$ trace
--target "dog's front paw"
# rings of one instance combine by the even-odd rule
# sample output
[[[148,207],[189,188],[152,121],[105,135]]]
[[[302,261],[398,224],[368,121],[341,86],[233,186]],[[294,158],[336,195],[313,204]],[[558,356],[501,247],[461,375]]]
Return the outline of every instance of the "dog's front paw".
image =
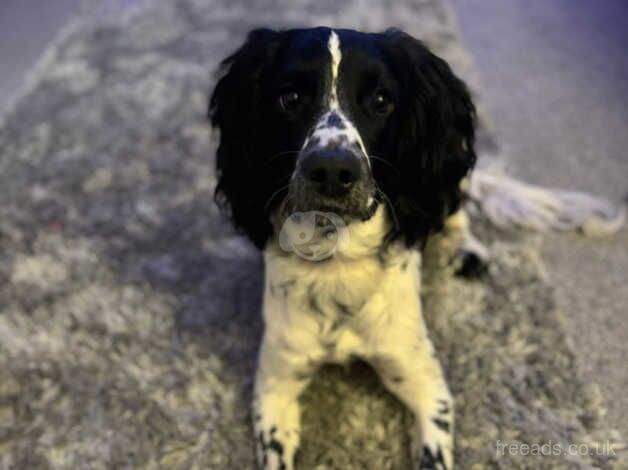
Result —
[[[289,456],[292,443],[290,439],[286,439],[285,432],[283,438],[279,434],[276,427],[274,426],[267,430],[260,429],[257,433],[257,444],[258,462],[261,469],[266,470],[292,470],[292,463]]]
[[[424,424],[421,454],[419,460],[419,464],[418,468],[422,470],[428,469],[439,470],[451,470],[453,467],[453,457],[452,416],[448,416],[450,413],[442,413],[434,417],[426,424]]]
[[[464,238],[459,248],[456,252],[452,260],[453,265],[457,275],[469,278],[479,278],[487,272],[490,260],[490,254],[488,249],[469,232]]]
[[[448,398],[443,398],[437,401],[437,406],[423,416],[421,426],[416,428],[416,433],[420,432],[421,438],[416,443],[412,450],[416,469],[451,470],[453,467],[453,430],[454,425],[453,406],[453,402]]]
[[[465,249],[460,249],[455,255],[452,261],[457,276],[468,278],[481,278],[488,270],[488,259],[482,253]]]
[[[271,395],[265,395],[254,401],[254,427],[259,468],[265,470],[294,470],[294,457],[300,441],[300,413],[297,401],[287,401]]]

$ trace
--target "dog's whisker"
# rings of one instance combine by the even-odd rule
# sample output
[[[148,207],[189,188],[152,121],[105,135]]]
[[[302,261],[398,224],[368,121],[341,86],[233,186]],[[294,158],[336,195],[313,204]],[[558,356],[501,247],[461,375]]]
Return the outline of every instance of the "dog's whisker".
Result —
[[[393,223],[394,227],[396,233],[400,228],[398,219],[395,208],[390,200],[386,194],[376,185],[375,191],[377,196],[383,198],[390,210],[391,216]]]
[[[288,194],[282,203],[283,209],[283,210],[288,211],[292,211],[293,207],[289,205],[294,202],[295,198],[293,194],[288,193]]]
[[[400,175],[400,171],[391,163],[387,160],[381,157],[374,155],[369,155],[368,158],[375,161],[384,163],[385,164],[390,168],[395,171],[396,175]]]
[[[287,151],[283,151],[276,154],[267,159],[266,163],[267,165],[284,156],[288,156],[297,154],[301,151],[297,150],[289,150]]]
[[[287,184],[278,189],[271,195],[267,201],[264,206],[264,211],[267,213],[273,201],[281,192],[287,190],[289,186],[291,185]]]

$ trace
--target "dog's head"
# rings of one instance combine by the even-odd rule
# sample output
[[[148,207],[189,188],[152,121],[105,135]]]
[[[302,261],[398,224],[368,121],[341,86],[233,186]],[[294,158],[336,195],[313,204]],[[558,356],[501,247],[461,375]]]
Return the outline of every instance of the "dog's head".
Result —
[[[396,223],[388,238],[402,238],[410,246],[441,227],[445,217],[457,208],[460,198],[460,181],[475,164],[474,141],[474,108],[466,87],[452,72],[446,62],[429,51],[423,43],[400,31],[392,30],[376,34],[322,28],[279,31],[262,29],[251,32],[243,46],[222,62],[226,72],[218,82],[210,101],[209,114],[213,125],[220,129],[220,142],[217,153],[218,184],[216,192],[218,204],[229,210],[234,222],[261,248],[273,233],[272,219],[296,212],[315,211],[337,214],[347,223],[369,219],[379,204],[386,204]]]

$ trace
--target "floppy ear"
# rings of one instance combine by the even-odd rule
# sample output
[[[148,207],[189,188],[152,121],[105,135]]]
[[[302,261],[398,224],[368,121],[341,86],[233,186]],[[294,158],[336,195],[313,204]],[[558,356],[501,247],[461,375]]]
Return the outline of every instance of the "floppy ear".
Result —
[[[216,170],[218,182],[215,193],[215,201],[221,209],[230,215],[236,227],[245,233],[261,249],[271,234],[271,225],[264,213],[263,193],[260,189],[263,178],[256,170],[256,161],[257,139],[263,131],[262,118],[259,113],[261,98],[260,83],[278,48],[280,33],[267,29],[257,29],[250,32],[244,44],[234,53],[222,61],[221,66],[224,74],[217,83],[210,100],[208,114],[213,126],[220,129],[220,141],[216,155]]]
[[[475,109],[466,86],[452,71],[446,62],[429,51],[423,43],[400,31],[387,31],[385,35],[385,51],[390,64],[401,81],[403,99],[395,115],[394,136],[389,136],[393,154],[387,156],[400,171],[396,184],[389,182],[388,194],[396,211],[400,235],[404,237],[408,245],[424,242],[429,234],[442,228],[445,218],[459,207],[461,197],[460,182],[475,164],[474,139]]]

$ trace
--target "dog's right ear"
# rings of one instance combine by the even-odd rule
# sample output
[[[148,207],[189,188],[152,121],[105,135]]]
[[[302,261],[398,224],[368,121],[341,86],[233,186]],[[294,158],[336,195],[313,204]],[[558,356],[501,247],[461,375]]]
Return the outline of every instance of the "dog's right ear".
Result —
[[[244,231],[259,248],[263,246],[273,230],[264,212],[263,201],[259,201],[259,176],[255,170],[256,134],[264,127],[260,122],[259,114],[261,95],[260,85],[264,72],[272,62],[279,46],[280,33],[269,29],[257,29],[250,32],[244,44],[234,53],[221,62],[222,77],[218,81],[209,102],[208,115],[212,125],[220,130],[220,141],[216,156],[216,169],[218,182],[215,194],[215,199],[219,207],[230,215],[236,227]]]

